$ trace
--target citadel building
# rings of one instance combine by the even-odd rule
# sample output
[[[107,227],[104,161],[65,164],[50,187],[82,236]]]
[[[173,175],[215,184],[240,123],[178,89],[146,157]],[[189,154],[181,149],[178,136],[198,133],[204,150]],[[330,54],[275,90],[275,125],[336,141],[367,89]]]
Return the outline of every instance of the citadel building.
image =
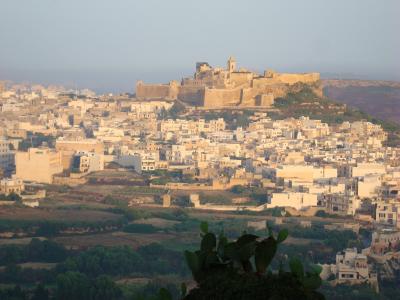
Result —
[[[263,75],[243,69],[237,70],[235,58],[230,57],[227,62],[227,68],[213,68],[206,62],[200,62],[196,63],[196,71],[193,77],[182,79],[181,83],[176,81],[172,81],[167,84],[146,84],[139,80],[136,85],[136,95],[137,99],[144,100],[165,99],[174,100],[178,99],[190,105],[211,108],[233,107],[237,106],[246,107],[268,107],[272,105],[276,97],[281,97],[285,96],[292,86],[297,83],[312,84],[318,83],[320,79],[320,73],[293,74],[283,73],[277,73],[271,70],[265,71]]]

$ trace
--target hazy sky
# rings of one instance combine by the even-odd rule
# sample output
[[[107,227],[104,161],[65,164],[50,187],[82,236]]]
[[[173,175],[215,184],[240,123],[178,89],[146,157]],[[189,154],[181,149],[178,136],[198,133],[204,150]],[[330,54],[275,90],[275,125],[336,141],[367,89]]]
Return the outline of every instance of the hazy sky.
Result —
[[[400,0],[200,0],[36,0],[0,0],[0,79],[46,83],[60,83],[92,88],[101,91],[133,91],[135,80],[156,81],[166,81],[191,75],[196,61],[207,61],[213,65],[224,66],[228,55],[235,56],[240,66],[259,71],[268,68],[284,71],[306,72],[311,71],[363,78],[400,80]]]

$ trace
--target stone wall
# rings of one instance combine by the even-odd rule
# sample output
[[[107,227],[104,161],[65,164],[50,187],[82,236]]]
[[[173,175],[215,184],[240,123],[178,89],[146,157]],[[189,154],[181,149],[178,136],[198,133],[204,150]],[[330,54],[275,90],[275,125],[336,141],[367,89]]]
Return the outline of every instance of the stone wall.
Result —
[[[256,104],[257,106],[268,107],[272,106],[274,103],[274,94],[270,93],[266,93],[268,94],[262,94],[258,96],[256,100]]]
[[[275,74],[274,74],[273,78],[278,80],[286,84],[292,85],[296,83],[308,83],[306,84],[314,83],[320,80],[320,74],[318,73],[295,74],[281,73],[277,73]]]
[[[177,93],[178,92],[176,87],[170,84],[144,84],[143,82],[139,81],[138,81],[136,85],[136,97],[139,99],[176,99]]]
[[[194,106],[203,106],[204,104],[204,89],[206,88],[199,86],[180,86],[179,88],[178,99],[184,102]]]
[[[241,89],[215,89],[205,88],[204,95],[204,106],[212,108],[212,107],[231,106],[235,106],[239,104],[241,100]]]
[[[253,73],[249,72],[234,72],[229,74],[230,80],[233,83],[237,86],[240,85],[247,84],[251,81],[253,77]]]
[[[255,89],[251,88],[243,88],[241,92],[241,101],[240,105],[243,106],[254,106],[256,105],[255,100],[256,92],[255,94]]]

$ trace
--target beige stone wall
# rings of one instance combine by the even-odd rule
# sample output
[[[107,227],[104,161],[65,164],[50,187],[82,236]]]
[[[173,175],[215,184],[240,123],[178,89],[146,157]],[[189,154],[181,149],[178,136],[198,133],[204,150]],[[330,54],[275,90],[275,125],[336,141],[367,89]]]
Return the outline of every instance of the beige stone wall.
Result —
[[[274,95],[271,93],[267,93],[269,94],[262,94],[259,96],[259,100],[260,102],[258,104],[258,100],[257,98],[256,104],[260,106],[267,107],[269,107],[273,105],[274,103]]]
[[[245,84],[249,84],[251,82],[254,73],[248,72],[234,72],[229,74],[230,80],[230,82],[234,84],[236,86]]]
[[[169,98],[170,92],[170,85],[154,84],[143,84],[145,83],[139,81],[136,86],[136,97],[139,99],[148,99]]]
[[[252,87],[258,89],[262,89],[267,87],[271,87],[272,88],[281,85],[281,86],[284,84],[276,79],[263,77],[257,77],[259,78],[254,78],[252,82]]]
[[[73,151],[71,152],[84,151],[93,152],[99,154],[104,154],[104,146],[102,142],[98,141],[94,141],[91,143],[83,141],[69,141],[57,140],[56,143],[55,147],[57,151]]]
[[[77,186],[80,185],[87,183],[88,179],[83,177],[79,178],[67,177],[58,176],[54,176],[54,178],[53,183],[59,185]]]
[[[255,102],[256,90],[252,88],[243,88],[242,90],[241,101],[240,105],[243,106],[255,106],[256,104]]]
[[[252,85],[255,94],[258,95],[265,94],[269,94],[269,93],[273,94],[275,98],[282,97],[284,97],[287,93],[289,89],[288,85],[278,81],[278,80],[267,78],[257,78],[253,80]]]
[[[241,99],[241,89],[230,89],[232,90],[224,89],[212,89],[206,88],[204,94],[204,107],[209,107],[234,106],[239,104]]]
[[[180,86],[179,90],[178,99],[182,101],[191,105],[198,106],[203,106],[204,104],[204,87],[198,86]]]
[[[274,73],[274,78],[286,84],[292,85],[296,83],[312,83],[316,82],[320,80],[320,74],[318,73],[297,74],[280,73],[276,73],[275,75]]]
[[[175,81],[172,81],[168,84],[146,84],[139,80],[136,85],[136,98],[141,99],[177,99],[181,87],[179,83]]]

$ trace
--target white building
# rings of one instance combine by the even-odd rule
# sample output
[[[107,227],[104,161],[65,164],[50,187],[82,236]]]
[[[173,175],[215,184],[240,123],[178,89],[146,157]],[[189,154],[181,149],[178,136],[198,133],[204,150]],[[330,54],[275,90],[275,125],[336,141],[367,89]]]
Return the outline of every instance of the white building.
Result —
[[[372,285],[377,291],[378,289],[377,275],[370,270],[368,265],[367,256],[363,254],[358,253],[356,248],[348,248],[341,252],[337,253],[336,258],[336,264],[328,265],[323,265],[323,270],[320,277],[324,280],[328,279],[333,273],[334,277],[335,275],[336,283],[341,284],[343,283],[352,285],[355,284],[361,284],[366,283]]]
[[[379,201],[376,205],[376,213],[375,218],[376,222],[383,225],[387,225],[395,227],[400,228],[400,201],[393,200],[391,201]]]
[[[78,151],[80,152],[76,152],[73,158],[72,167],[73,170],[79,170],[79,172],[84,173],[89,173],[91,172],[104,170],[104,156],[103,154],[99,154],[92,152]]]
[[[7,195],[11,193],[20,194],[25,188],[24,184],[22,180],[15,177],[11,178],[4,178],[0,180],[0,193],[3,194]]]
[[[314,206],[317,206],[318,201],[317,199],[317,195],[313,194],[306,193],[288,192],[282,193],[273,193],[271,198],[270,203],[267,204],[267,208],[282,207],[292,207],[298,210]]]

